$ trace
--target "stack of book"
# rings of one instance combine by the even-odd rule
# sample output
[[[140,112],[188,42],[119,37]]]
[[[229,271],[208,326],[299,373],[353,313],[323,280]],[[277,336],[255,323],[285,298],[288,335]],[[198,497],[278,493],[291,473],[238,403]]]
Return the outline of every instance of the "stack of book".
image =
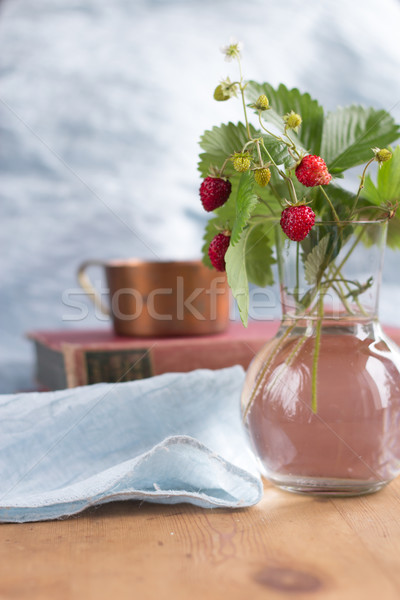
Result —
[[[102,382],[119,382],[140,379],[168,372],[185,372],[200,368],[218,369],[240,364],[246,369],[257,352],[276,332],[279,326],[276,321],[253,321],[246,329],[241,323],[232,322],[226,332],[219,334],[188,337],[138,338],[119,337],[111,330],[86,330],[34,331],[27,335],[35,344],[37,382],[42,390],[55,390]]]

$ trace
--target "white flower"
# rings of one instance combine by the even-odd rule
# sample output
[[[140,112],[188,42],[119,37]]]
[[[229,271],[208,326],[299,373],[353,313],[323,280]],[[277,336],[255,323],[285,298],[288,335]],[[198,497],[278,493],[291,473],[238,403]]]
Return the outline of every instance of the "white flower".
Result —
[[[225,61],[229,62],[236,58],[240,58],[240,54],[243,48],[243,42],[238,42],[235,38],[231,37],[228,45],[221,48],[221,52],[225,55]]]

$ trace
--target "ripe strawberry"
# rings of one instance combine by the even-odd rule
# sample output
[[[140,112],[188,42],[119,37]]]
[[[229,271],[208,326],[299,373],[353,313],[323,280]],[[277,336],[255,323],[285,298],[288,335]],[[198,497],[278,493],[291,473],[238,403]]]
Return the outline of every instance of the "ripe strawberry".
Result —
[[[231,192],[231,183],[227,180],[215,177],[206,177],[203,181],[200,187],[200,197],[204,208],[208,213],[223,205],[228,199]]]
[[[219,233],[214,237],[209,246],[208,253],[211,262],[214,268],[219,271],[225,271],[225,255],[230,243],[230,236],[223,233]]]
[[[329,184],[332,178],[331,174],[329,173],[325,162],[321,157],[314,155],[305,155],[295,171],[296,176],[300,183],[308,187],[312,187],[320,185],[325,185]]]
[[[315,222],[315,214],[309,206],[303,205],[297,206],[290,206],[283,210],[280,221],[281,228],[290,239],[294,241],[302,241],[308,234],[312,228]]]

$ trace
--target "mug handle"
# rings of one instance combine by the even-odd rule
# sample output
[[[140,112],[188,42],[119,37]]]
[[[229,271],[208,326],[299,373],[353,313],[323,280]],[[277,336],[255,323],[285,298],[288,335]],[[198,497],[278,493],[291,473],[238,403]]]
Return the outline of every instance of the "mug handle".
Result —
[[[77,273],[77,278],[79,283],[82,288],[92,301],[97,308],[104,314],[110,316],[110,311],[108,307],[102,302],[100,295],[96,289],[93,285],[86,272],[87,269],[92,266],[96,266],[105,267],[105,263],[103,261],[92,259],[94,260],[87,260],[80,264]]]

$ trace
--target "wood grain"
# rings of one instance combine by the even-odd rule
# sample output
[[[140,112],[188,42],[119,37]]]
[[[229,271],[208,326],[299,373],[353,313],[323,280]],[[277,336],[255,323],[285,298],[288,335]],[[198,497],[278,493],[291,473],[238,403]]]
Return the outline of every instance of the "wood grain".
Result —
[[[130,502],[109,504],[67,520],[28,524],[4,524],[0,526],[0,599],[60,600],[82,598],[86,600],[127,599],[221,600],[306,598],[345,600],[370,599],[398,600],[400,594],[400,479],[373,496],[350,499],[320,499],[285,493],[266,484],[264,499],[255,507],[239,510],[204,510],[188,505],[165,506]]]

